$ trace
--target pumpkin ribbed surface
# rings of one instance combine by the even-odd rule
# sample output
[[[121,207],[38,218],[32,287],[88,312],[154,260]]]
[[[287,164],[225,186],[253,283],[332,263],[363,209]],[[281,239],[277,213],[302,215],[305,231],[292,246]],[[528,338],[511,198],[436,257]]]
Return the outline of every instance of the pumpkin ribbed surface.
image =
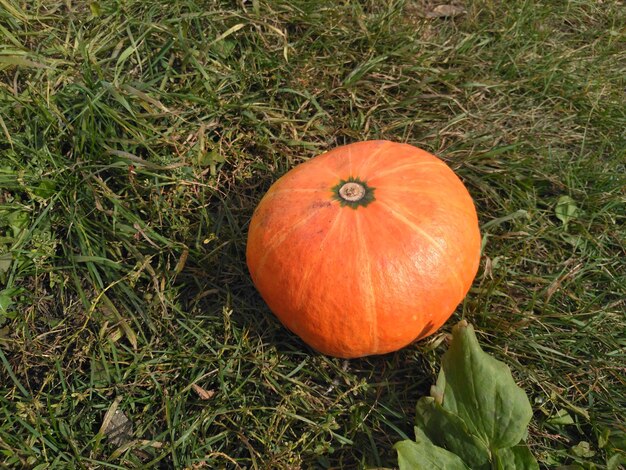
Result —
[[[336,148],[294,168],[274,183],[259,203],[250,223],[246,257],[252,280],[269,307],[285,326],[318,351],[338,357],[351,358],[394,351],[434,332],[448,319],[467,293],[477,271],[480,251],[480,236],[475,208],[467,189],[451,169],[440,159],[414,146],[384,141],[366,141]]]

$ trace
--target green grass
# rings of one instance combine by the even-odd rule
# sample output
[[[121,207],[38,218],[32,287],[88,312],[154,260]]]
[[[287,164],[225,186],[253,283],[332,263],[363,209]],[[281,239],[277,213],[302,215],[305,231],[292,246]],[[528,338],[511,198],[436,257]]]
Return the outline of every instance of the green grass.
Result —
[[[415,403],[434,381],[446,333],[461,316],[475,323],[483,348],[510,365],[517,381],[529,393],[535,412],[529,435],[530,447],[544,467],[606,468],[612,450],[606,439],[625,432],[626,407],[626,11],[623,2],[586,0],[543,2],[478,0],[466,3],[467,14],[453,19],[423,19],[423,2],[291,0],[277,1],[118,0],[114,1],[0,0],[0,463],[0,467],[38,468],[351,468],[395,465],[394,442],[411,435]],[[394,354],[346,362],[315,354],[279,325],[253,288],[245,266],[245,236],[252,210],[272,181],[298,163],[336,145],[373,138],[407,141],[440,155],[461,176],[476,201],[485,241],[480,270],[470,294],[441,333]],[[99,432],[106,414],[115,405],[133,422],[132,440],[119,450]],[[580,211],[565,226],[555,215],[560,197],[570,196]],[[193,385],[215,393],[203,401]]]

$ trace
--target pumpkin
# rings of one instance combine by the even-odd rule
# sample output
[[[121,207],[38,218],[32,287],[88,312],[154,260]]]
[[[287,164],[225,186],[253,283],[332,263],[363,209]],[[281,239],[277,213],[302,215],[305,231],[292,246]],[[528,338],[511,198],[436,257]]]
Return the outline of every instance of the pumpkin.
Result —
[[[336,148],[295,167],[275,182],[260,201],[250,221],[246,252],[247,264],[254,284],[269,307],[283,324],[313,348],[325,354],[345,358],[352,358],[395,351],[434,332],[443,325],[466,295],[478,269],[481,244],[477,216],[473,201],[463,183],[442,160],[414,146],[386,141],[364,141]]]

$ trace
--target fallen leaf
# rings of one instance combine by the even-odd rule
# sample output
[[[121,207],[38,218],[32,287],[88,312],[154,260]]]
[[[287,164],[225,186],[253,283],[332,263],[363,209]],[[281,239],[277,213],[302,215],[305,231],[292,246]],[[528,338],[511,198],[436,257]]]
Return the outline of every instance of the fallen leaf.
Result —
[[[110,425],[105,432],[111,444],[116,447],[119,447],[131,441],[133,428],[132,423],[128,418],[121,410],[117,410],[110,421]]]
[[[435,7],[424,15],[428,18],[451,18],[459,16],[468,13],[462,6],[454,5],[439,5]]]
[[[124,445],[132,440],[133,427],[132,423],[124,413],[117,408],[122,399],[121,395],[116,398],[107,411],[105,415],[100,429],[100,433],[107,437],[112,446],[119,447]]]
[[[192,386],[193,390],[197,393],[201,400],[208,400],[212,398],[214,396],[216,392],[213,390],[206,390],[203,388],[195,384],[192,384]]]

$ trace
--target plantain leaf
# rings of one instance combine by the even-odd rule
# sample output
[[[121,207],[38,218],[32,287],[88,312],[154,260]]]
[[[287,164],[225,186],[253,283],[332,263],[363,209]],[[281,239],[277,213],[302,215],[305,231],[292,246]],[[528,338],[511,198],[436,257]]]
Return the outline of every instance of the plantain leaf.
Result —
[[[397,443],[394,447],[398,453],[398,462],[400,470],[470,470],[458,456],[440,447],[436,446],[416,427],[416,441],[406,440]]]
[[[404,441],[396,445],[401,470],[439,469],[506,470],[539,470],[538,464],[524,441],[533,411],[523,390],[516,385],[509,369],[505,364],[490,356],[481,349],[472,326],[462,320],[453,329],[453,338],[449,348],[442,358],[442,365],[436,384],[431,387],[431,396],[418,400],[416,411],[416,441]]]
[[[456,454],[471,468],[475,470],[486,470],[490,468],[490,454],[485,442],[470,433],[467,426],[460,417],[443,408],[433,397],[423,397],[417,402],[416,425],[423,430],[433,443],[446,449]]]
[[[539,470],[539,465],[525,443],[509,448],[497,450],[494,454],[495,469],[500,470]]]
[[[469,433],[481,439],[492,452],[517,445],[524,437],[532,415],[532,410],[526,394],[515,383],[508,366],[487,354],[481,349],[472,326],[465,321],[461,321],[453,329],[453,339],[449,349],[442,357],[442,370],[432,393],[436,397],[442,397],[442,408],[458,416],[467,426]]]

